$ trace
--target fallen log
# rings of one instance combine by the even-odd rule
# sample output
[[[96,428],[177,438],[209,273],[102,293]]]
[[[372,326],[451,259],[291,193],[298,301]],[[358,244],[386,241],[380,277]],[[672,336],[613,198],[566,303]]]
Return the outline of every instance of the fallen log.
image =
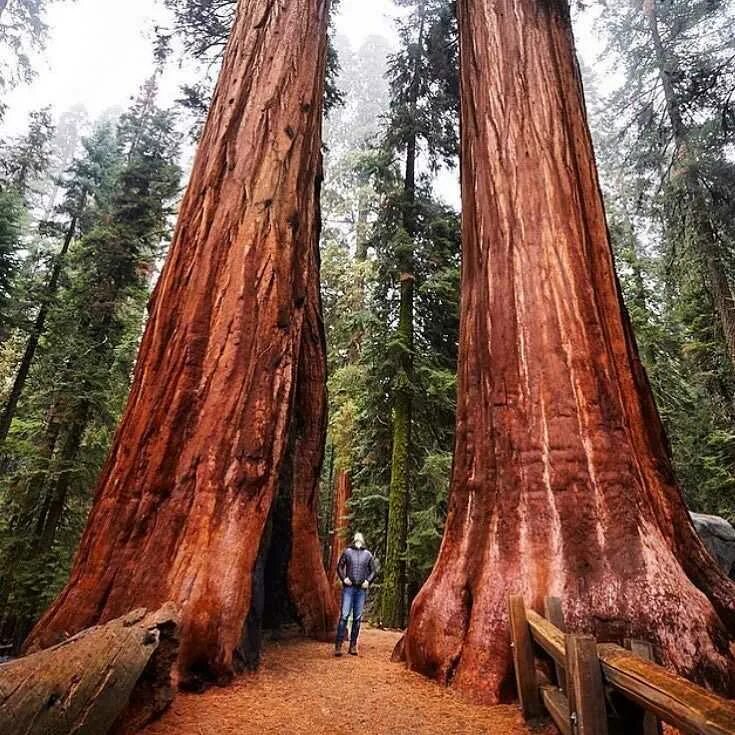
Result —
[[[0,732],[15,735],[94,735],[132,733],[162,713],[173,699],[174,687],[171,676],[178,649],[178,612],[170,603],[154,613],[139,609],[106,624],[90,628],[55,646],[0,665]]]

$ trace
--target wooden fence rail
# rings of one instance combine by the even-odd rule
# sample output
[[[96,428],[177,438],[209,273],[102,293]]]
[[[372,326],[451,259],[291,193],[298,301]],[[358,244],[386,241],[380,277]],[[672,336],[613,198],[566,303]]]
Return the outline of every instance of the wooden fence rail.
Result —
[[[551,597],[545,600],[545,617],[527,608],[521,595],[512,595],[509,600],[509,608],[516,679],[521,706],[525,719],[531,719],[548,714],[563,735],[606,735],[617,732],[627,735],[660,735],[662,721],[692,735],[735,735],[735,702],[721,698],[656,664],[649,644],[642,641],[626,641],[626,648],[613,644],[598,644],[592,636],[565,633],[560,599]],[[537,658],[551,658],[550,671],[555,679],[553,684],[537,666]]]

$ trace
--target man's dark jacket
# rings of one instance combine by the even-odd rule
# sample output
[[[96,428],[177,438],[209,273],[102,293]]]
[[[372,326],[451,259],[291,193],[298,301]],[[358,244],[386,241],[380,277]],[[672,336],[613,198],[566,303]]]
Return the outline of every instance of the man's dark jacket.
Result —
[[[348,577],[354,586],[360,586],[366,581],[371,584],[376,576],[377,572],[375,560],[371,552],[363,547],[359,549],[354,546],[350,546],[343,553],[340,558],[337,569],[338,575],[343,584]]]

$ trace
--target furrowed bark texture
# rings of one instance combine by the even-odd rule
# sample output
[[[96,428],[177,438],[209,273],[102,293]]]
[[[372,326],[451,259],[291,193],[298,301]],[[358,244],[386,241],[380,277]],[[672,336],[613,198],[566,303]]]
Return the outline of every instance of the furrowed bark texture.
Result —
[[[348,545],[349,513],[348,505],[352,494],[352,487],[349,472],[342,470],[338,474],[335,484],[332,513],[332,537],[328,569],[327,574],[330,583],[334,583],[337,577],[337,568],[341,554]]]
[[[242,0],[166,266],[156,289],[126,412],[98,488],[96,498],[67,586],[30,635],[28,645],[53,645],[62,636],[136,608],[173,600],[182,608],[180,667],[183,677],[229,678],[251,602],[253,570],[287,450],[294,446],[294,537],[301,555],[310,560],[319,548],[312,514],[315,467],[321,462],[323,411],[323,343],[318,287],[319,186],[321,179],[321,126],[328,0]],[[323,566],[307,562],[291,592],[310,633],[333,622]],[[290,442],[294,405],[302,431]]]
[[[21,658],[0,666],[0,731],[9,735],[102,735],[113,730],[117,733],[134,732],[163,712],[173,699],[172,668],[176,657],[178,615],[170,605],[151,615],[140,609],[104,625],[86,630],[56,647]]]
[[[602,640],[637,638],[651,641],[665,665],[722,691],[731,690],[733,665],[727,647],[733,624],[734,590],[697,539],[672,473],[668,447],[622,303],[615,273],[585,111],[566,2],[547,0],[460,0],[463,150],[464,252],[457,438],[451,502],[443,544],[434,571],[414,603],[404,651],[410,666],[488,703],[505,699],[512,691],[507,594],[517,591],[540,612],[545,594],[562,597],[568,629],[592,633]]]
[[[305,320],[303,328],[297,381],[296,398],[292,429],[294,433],[292,494],[292,546],[287,575],[289,591],[301,623],[307,633],[314,636],[326,638],[334,627],[338,612],[330,580],[325,573],[318,528],[319,487],[327,429],[328,410],[326,386],[327,371],[325,334],[322,318],[318,262],[314,262],[309,270],[312,275],[309,285]],[[318,252],[315,247],[313,254],[315,260]]]

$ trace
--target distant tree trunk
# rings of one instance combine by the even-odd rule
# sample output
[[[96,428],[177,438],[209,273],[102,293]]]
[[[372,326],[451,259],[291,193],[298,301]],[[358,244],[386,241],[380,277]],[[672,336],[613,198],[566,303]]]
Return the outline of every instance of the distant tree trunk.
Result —
[[[53,460],[59,475],[50,483],[46,481],[46,473],[41,473],[25,488],[24,511],[18,522],[17,529],[28,528],[27,542],[21,547],[13,563],[24,564],[41,559],[52,550],[57,531],[65,509],[72,478],[72,464],[76,456],[87,426],[87,414],[74,422],[67,431],[61,446],[58,459]],[[14,653],[19,650],[36,620],[45,590],[33,584],[27,586],[22,595],[26,601],[25,612],[10,615],[4,608],[7,597],[0,579],[0,636],[12,642]],[[17,578],[13,581],[16,586],[25,583]],[[12,576],[4,581],[7,586],[14,580]],[[39,510],[36,505],[42,497],[44,499]]]
[[[332,512],[334,500],[334,480],[335,458],[336,449],[332,441],[329,448],[329,457],[326,470],[327,482],[327,486],[329,489],[328,503],[329,509],[329,515],[323,519],[324,523],[324,532],[322,535],[322,554],[325,566],[328,573],[328,562],[330,557],[331,541],[331,535],[330,530],[332,527],[333,521]]]
[[[355,259],[356,263],[362,265],[367,261],[368,257],[369,234],[368,207],[365,194],[361,191],[358,196],[357,209],[357,216],[355,228],[355,236],[356,246]],[[352,335],[347,358],[347,364],[359,364],[365,330],[362,320],[358,320]],[[357,289],[359,297],[359,309],[363,309],[365,305],[365,272],[360,268],[357,272]]]
[[[49,489],[38,521],[36,551],[44,554],[52,548],[58,527],[62,517],[73,476],[73,462],[77,457],[87,429],[91,407],[88,402],[84,402],[67,431],[61,446],[58,462],[57,476]]]
[[[634,341],[617,282],[585,111],[566,0],[461,0],[458,4],[461,37],[464,237],[457,431],[451,499],[444,539],[434,571],[413,604],[404,652],[410,666],[485,702],[497,702],[513,692],[507,594],[519,591],[539,611],[545,594],[562,597],[567,627],[613,641],[629,637],[651,640],[665,665],[722,691],[731,690],[733,666],[727,643],[735,621],[735,591],[697,538],[672,471],[667,442]]]
[[[293,445],[294,473],[308,469],[293,488],[294,543],[304,542],[294,553],[303,556],[303,580],[290,579],[292,600],[313,633],[333,625],[333,600],[321,592],[306,599],[305,588],[322,590],[327,586],[323,566],[311,564],[317,537],[304,517],[310,504],[314,465],[321,462],[322,397],[316,386],[323,378],[323,337],[318,302],[318,197],[321,172],[321,135],[328,0],[242,0],[169,255],[154,296],[128,405],[102,476],[69,583],[29,637],[28,645],[50,645],[64,635],[142,605],[151,608],[170,598],[182,608],[180,670],[184,681],[231,677],[251,604],[254,568],[289,445]],[[272,545],[285,542],[274,535]]]
[[[55,410],[55,404],[52,404],[47,420],[43,443],[38,451],[38,460],[46,466],[35,471],[27,481],[15,483],[10,492],[12,496],[21,497],[20,506],[7,522],[12,536],[27,537],[31,535],[27,532],[35,526],[36,536],[40,535],[50,502],[49,496],[43,493],[48,474],[48,469],[53,456],[61,429],[61,425]],[[11,653],[16,653],[23,641],[18,634],[20,629],[27,634],[28,626],[19,623],[17,611],[10,609],[7,604],[14,587],[17,583],[16,573],[18,565],[35,551],[26,544],[16,543],[7,550],[2,573],[0,577],[0,640],[12,642],[14,647]],[[36,513],[39,501],[43,496],[43,501],[36,517]]]
[[[398,628],[406,624],[406,554],[411,481],[410,464],[412,440],[414,360],[414,270],[413,243],[417,230],[415,206],[416,194],[417,134],[417,104],[421,79],[421,63],[424,29],[425,3],[420,2],[418,9],[420,21],[413,68],[413,76],[410,92],[411,117],[406,149],[406,167],[404,183],[403,226],[407,240],[402,260],[398,265],[400,273],[400,297],[397,342],[400,350],[398,374],[395,379],[393,410],[392,452],[386,549],[381,596],[381,624],[387,627]]]
[[[341,554],[347,545],[347,535],[349,527],[349,515],[348,505],[352,491],[350,475],[347,470],[342,470],[338,473],[335,484],[332,511],[331,545],[327,576],[331,584],[336,579],[338,562]]]
[[[357,210],[357,217],[355,229],[356,249],[356,253],[355,257],[358,262],[363,262],[367,260],[368,255],[369,233],[368,208],[367,197],[361,190],[358,195]]]
[[[728,278],[726,269],[719,252],[718,243],[714,242],[703,254],[707,277],[707,281],[710,288],[715,309],[719,318],[729,358],[735,368],[735,298]]]
[[[657,0],[644,0],[641,6],[650,32],[658,70],[666,103],[666,112],[672,131],[675,150],[674,163],[670,172],[673,183],[683,183],[684,226],[690,233],[710,291],[731,364],[735,367],[735,298],[722,255],[723,246],[708,215],[710,205],[696,174],[689,171],[686,163],[689,153],[687,134],[682,115],[680,102],[674,83],[674,76],[677,70],[662,40],[659,28]]]
[[[40,338],[44,331],[51,304],[59,286],[59,282],[64,262],[76,230],[78,218],[75,214],[69,224],[61,250],[56,257],[45,291],[42,303],[30,334],[13,383],[0,416],[0,446],[6,439],[21,397],[33,362]]]

